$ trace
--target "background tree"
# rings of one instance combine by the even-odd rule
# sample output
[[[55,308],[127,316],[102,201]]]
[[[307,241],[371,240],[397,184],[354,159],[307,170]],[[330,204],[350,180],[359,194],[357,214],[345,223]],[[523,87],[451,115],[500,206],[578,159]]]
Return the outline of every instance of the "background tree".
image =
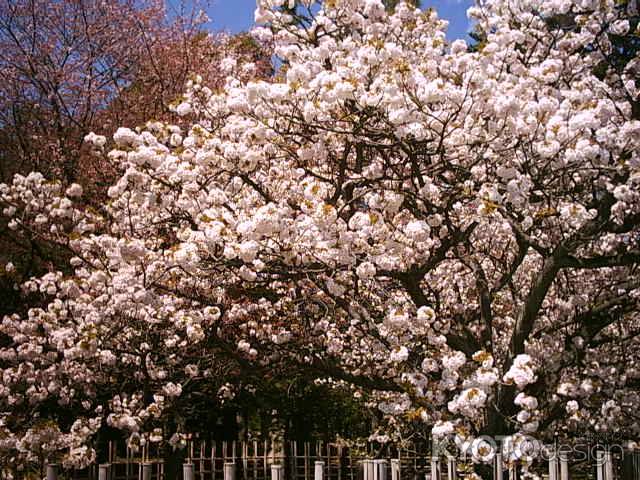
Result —
[[[46,2],[35,0],[16,1],[3,0],[0,7],[0,68],[3,78],[0,110],[3,139],[2,166],[4,178],[18,171],[42,170],[71,182],[76,179],[82,139],[89,132],[96,112],[105,107],[132,78],[135,66],[146,52],[145,45],[164,19],[162,2],[138,2],[125,0],[113,2],[77,1]]]
[[[270,69],[269,55],[246,35],[235,37],[222,34],[211,34],[202,28],[206,18],[198,8],[168,21],[163,2],[124,0],[113,2],[81,1],[41,2],[37,0],[3,1],[0,5],[0,70],[5,80],[0,88],[0,132],[2,143],[0,166],[4,178],[10,178],[15,173],[36,170],[70,183],[80,178],[101,173],[104,182],[103,164],[97,166],[82,148],[83,138],[91,131],[101,133],[115,130],[118,125],[140,125],[151,119],[167,118],[170,104],[180,96],[189,75],[202,74],[211,88],[218,88],[224,80],[224,73],[210,67],[227,56],[236,57],[243,56],[245,61],[255,63],[255,71],[247,70],[246,75],[266,75]]]
[[[222,86],[226,73],[217,67],[223,58],[238,59],[246,69],[238,75],[246,77],[264,77],[270,74],[270,55],[265,46],[259,45],[246,35],[213,34],[203,29],[206,19],[196,5],[168,19],[163,2],[130,1],[102,2],[93,0],[49,2],[34,0],[0,1],[0,73],[4,80],[0,86],[0,178],[7,181],[16,173],[28,174],[33,169],[67,184],[76,181],[84,187],[84,200],[96,207],[105,200],[105,190],[118,174],[117,169],[83,145],[83,138],[91,132],[102,134],[114,131],[120,125],[139,126],[151,119],[166,120],[178,118],[169,110],[170,104],[178,100],[189,77],[199,73],[213,90]],[[3,264],[9,262],[17,269],[13,276],[25,276],[65,266],[65,256],[37,238],[18,236],[3,221],[0,225],[1,258]],[[21,303],[7,276],[0,278],[3,287],[0,314],[17,310]]]

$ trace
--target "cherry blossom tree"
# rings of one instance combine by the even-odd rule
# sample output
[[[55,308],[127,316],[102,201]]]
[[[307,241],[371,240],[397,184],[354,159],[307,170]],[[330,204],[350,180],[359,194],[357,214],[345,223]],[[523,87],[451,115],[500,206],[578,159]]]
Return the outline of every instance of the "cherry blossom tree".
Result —
[[[194,121],[187,130],[163,122],[116,130],[107,158],[125,172],[108,190],[110,201],[103,210],[87,210],[73,204],[82,187],[48,182],[38,173],[17,177],[0,192],[11,227],[52,240],[71,255],[72,276],[56,272],[24,282],[23,291],[40,297],[42,307],[4,318],[0,329],[13,343],[2,351],[3,448],[18,460],[63,454],[66,464],[83,464],[92,458],[91,438],[102,423],[126,431],[133,445],[163,429],[179,443],[180,430],[166,431],[177,405],[203,394],[230,399],[239,389],[237,368],[262,374],[284,365],[359,396],[385,416],[386,426],[374,438],[400,440],[415,426],[437,438],[455,435],[460,448],[470,445],[474,462],[490,462],[496,451],[483,435],[508,435],[516,445],[527,435],[547,436],[583,428],[638,438],[638,343],[640,179],[637,53],[626,52],[625,62],[614,62],[613,44],[637,36],[638,14],[635,3],[609,0],[482,1],[468,11],[484,43],[472,50],[462,39],[446,44],[444,20],[401,3],[390,14],[381,0],[326,0],[317,10],[307,1],[310,23],[301,25],[275,0],[258,1],[255,36],[271,43],[287,67],[278,81],[241,79],[237,61],[224,59],[219,68],[229,74],[223,89],[215,92],[195,76],[174,111]],[[47,418],[47,405],[54,402],[75,413],[74,419]],[[507,453],[504,460],[528,468],[533,459]],[[93,133],[86,138],[100,151],[107,139]]]

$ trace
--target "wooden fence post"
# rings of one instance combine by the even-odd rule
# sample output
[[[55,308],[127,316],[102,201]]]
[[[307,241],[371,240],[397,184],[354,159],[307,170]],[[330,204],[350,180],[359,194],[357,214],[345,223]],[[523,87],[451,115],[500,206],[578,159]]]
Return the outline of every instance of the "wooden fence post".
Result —
[[[142,473],[141,474],[141,480],[151,480],[152,478],[152,469],[153,465],[150,463],[141,463],[140,468]]]
[[[236,475],[235,474],[235,463],[233,462],[225,462],[223,466],[223,476],[224,480],[235,480]]]
[[[56,464],[47,464],[46,471],[46,480],[58,480],[58,465]]]
[[[557,453],[555,450],[551,452],[548,463],[549,480],[558,480],[558,460]]]
[[[195,480],[194,464],[192,463],[184,463],[183,466],[183,480]]]
[[[400,459],[392,459],[391,462],[391,480],[400,480],[401,476],[401,464]]]
[[[503,471],[504,473],[503,467],[502,454],[500,453],[496,453],[493,464],[493,480],[503,480]]]
[[[377,459],[373,461],[374,465],[374,480],[387,480],[387,468],[386,470],[387,461],[383,459]]]
[[[98,480],[110,480],[110,464],[101,464],[100,466],[99,464]]]
[[[324,474],[324,470],[325,462],[323,461],[315,461],[314,476],[314,480],[323,480]]]
[[[612,453],[610,449],[606,449],[604,453],[604,464],[605,462],[604,468],[605,480],[614,480],[614,473],[613,464]]]
[[[559,454],[560,468],[560,480],[569,480],[569,460],[567,455],[566,452],[560,452]]]
[[[456,460],[454,456],[453,455],[449,455],[447,459],[447,480],[456,480],[457,478],[457,469]]]
[[[441,480],[440,463],[440,459],[436,456],[432,456],[430,466],[431,464],[430,480]]]
[[[596,451],[596,480],[605,480],[605,468],[604,461],[605,463],[604,456],[604,452],[600,450]]]
[[[363,479],[366,480],[374,480],[374,465],[373,460],[367,459],[362,461],[363,475]]]
[[[284,468],[282,465],[278,464],[272,464],[271,467],[271,480],[284,480]]]

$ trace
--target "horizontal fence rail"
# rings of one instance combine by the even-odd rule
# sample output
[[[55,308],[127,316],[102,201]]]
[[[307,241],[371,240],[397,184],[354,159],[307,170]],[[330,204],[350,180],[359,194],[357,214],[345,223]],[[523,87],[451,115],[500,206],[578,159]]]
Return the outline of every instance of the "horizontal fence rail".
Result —
[[[462,480],[468,475],[470,459],[430,455],[427,443],[387,449],[380,451],[369,445],[364,448],[351,448],[340,444],[320,442],[298,442],[274,443],[258,441],[240,442],[201,442],[191,441],[187,446],[181,472],[183,480]],[[640,480],[640,452],[599,448],[593,452],[593,458],[564,451],[549,451],[546,465],[540,464],[536,472],[546,480]],[[43,471],[46,480],[174,480],[165,472],[165,464],[158,452],[147,448],[135,453],[128,448],[119,449],[113,442],[109,447],[108,462],[98,465],[91,465],[88,469],[66,471],[54,464],[45,465]],[[493,468],[489,467],[489,476],[494,480],[519,480],[516,466],[506,464],[499,452],[493,459]]]

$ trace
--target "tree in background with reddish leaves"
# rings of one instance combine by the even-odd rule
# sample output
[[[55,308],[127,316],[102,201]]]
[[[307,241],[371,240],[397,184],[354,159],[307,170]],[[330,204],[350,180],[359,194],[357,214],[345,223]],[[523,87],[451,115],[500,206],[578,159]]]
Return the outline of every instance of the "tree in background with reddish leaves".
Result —
[[[196,3],[189,8],[166,9],[162,0],[59,0],[0,0],[0,105],[0,181],[8,181],[15,173],[41,172],[48,178],[68,184],[76,181],[84,187],[83,201],[98,208],[104,200],[104,187],[112,183],[119,172],[83,144],[84,137],[92,131],[110,137],[119,125],[127,125],[133,128],[153,119],[180,123],[178,117],[170,112],[169,105],[179,99],[190,76],[198,74],[214,89],[222,85],[228,73],[219,68],[220,60],[227,58],[242,59],[237,76],[266,78],[271,72],[270,54],[267,48],[244,34],[233,36],[223,33],[210,33],[204,28],[208,19]],[[51,248],[37,236],[18,235],[7,228],[6,222],[0,222],[0,242],[1,260],[16,266],[14,274],[27,277],[60,266],[66,256],[59,249]],[[0,313],[14,310],[24,301],[13,294],[6,272],[0,271],[0,286],[3,290]]]
[[[123,87],[132,81],[136,66],[145,55],[149,45],[163,21],[164,14],[161,2],[138,2],[126,0],[113,2],[95,1],[63,1],[27,0],[21,1],[3,0],[0,4],[0,71],[4,80],[0,88],[0,120],[2,127],[2,173],[4,177],[16,172],[38,169],[69,181],[74,181],[78,176],[78,162],[82,138],[92,127],[98,111],[105,108]]]
[[[196,6],[187,13],[167,12],[161,0],[123,0],[111,1],[89,0],[67,0],[52,2],[45,0],[1,0],[0,5],[0,75],[3,79],[0,89],[0,175],[6,179],[15,173],[36,170],[70,183],[82,179],[85,169],[97,170],[83,155],[82,140],[91,130],[108,133],[124,123],[133,126],[153,118],[167,117],[167,105],[181,94],[189,74],[197,73],[204,76],[209,85],[221,84],[225,77],[215,64],[229,54],[252,58],[256,70],[247,69],[247,74],[263,75],[270,71],[269,56],[262,48],[245,36],[234,37],[205,33],[203,26],[207,19]]]

